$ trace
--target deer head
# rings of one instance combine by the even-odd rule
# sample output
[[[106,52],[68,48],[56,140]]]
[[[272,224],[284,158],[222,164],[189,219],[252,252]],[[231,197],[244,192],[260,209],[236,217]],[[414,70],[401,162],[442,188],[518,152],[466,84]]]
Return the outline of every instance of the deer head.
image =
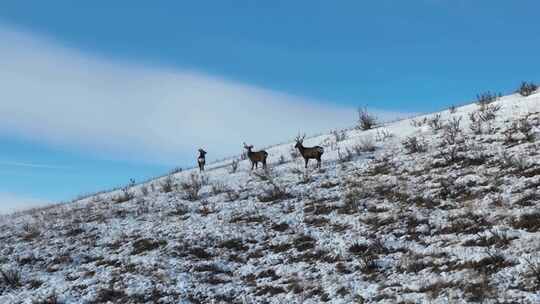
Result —
[[[295,148],[296,148],[300,149],[303,145],[303,141],[306,135],[304,134],[303,136],[299,135],[295,138],[296,142]]]

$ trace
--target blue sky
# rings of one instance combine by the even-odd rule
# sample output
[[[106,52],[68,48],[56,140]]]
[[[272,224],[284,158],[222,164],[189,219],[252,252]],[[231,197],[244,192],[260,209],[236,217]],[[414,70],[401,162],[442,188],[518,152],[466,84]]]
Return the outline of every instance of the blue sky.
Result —
[[[0,44],[0,52],[9,68],[2,81],[13,89],[9,94],[0,92],[4,115],[0,128],[0,193],[35,201],[66,200],[80,193],[94,191],[124,183],[132,177],[138,180],[163,173],[175,166],[191,166],[196,148],[204,144],[212,148],[209,159],[237,152],[237,141],[247,140],[263,146],[293,136],[303,124],[310,133],[352,123],[354,118],[342,114],[364,104],[384,114],[427,112],[472,99],[479,92],[490,90],[510,92],[523,80],[540,81],[540,71],[535,63],[540,50],[540,25],[537,14],[540,10],[539,1],[445,1],[441,0],[399,1],[89,1],[19,1],[5,0],[0,3],[0,32],[4,32]],[[285,107],[292,112],[308,108],[313,111],[301,122],[293,115],[281,118],[292,131],[290,136],[285,129],[262,139],[244,130],[240,122],[266,115],[270,124],[274,115]],[[214,134],[217,128],[233,134],[230,141]],[[235,107],[244,108],[245,112],[228,111]],[[177,123],[173,111],[184,119]],[[77,114],[81,119],[66,119]]]

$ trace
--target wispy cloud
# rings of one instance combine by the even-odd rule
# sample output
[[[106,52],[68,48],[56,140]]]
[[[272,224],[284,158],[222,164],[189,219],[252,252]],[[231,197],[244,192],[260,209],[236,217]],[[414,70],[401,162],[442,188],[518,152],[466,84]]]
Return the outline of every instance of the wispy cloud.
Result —
[[[67,167],[45,164],[40,164],[24,162],[6,161],[0,161],[0,166],[15,167],[33,168],[42,169],[63,169]]]
[[[355,110],[235,82],[187,70],[170,70],[116,62],[97,58],[21,32],[0,28],[0,84],[0,131],[14,134],[56,145],[83,148],[93,152],[125,158],[146,159],[162,162],[182,161],[192,157],[197,147],[205,147],[209,152],[209,158],[217,158],[239,152],[243,141],[249,142],[259,146],[279,142],[292,137],[300,131],[311,133],[352,125],[355,118]],[[376,111],[380,118],[391,118],[402,115],[398,113]]]
[[[51,202],[44,200],[28,197],[18,195],[10,193],[0,193],[0,214],[5,214],[37,207],[40,207],[51,204]]]

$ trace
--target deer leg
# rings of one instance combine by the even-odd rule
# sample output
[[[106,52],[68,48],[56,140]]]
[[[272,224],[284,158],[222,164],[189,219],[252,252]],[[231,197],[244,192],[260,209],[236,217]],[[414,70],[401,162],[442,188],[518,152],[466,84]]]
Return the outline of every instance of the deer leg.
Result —
[[[263,169],[265,169],[265,171],[267,167],[266,163],[266,160],[264,160],[263,163]]]
[[[308,166],[309,158],[308,160],[306,157],[305,162],[305,167],[307,170]]]
[[[317,163],[319,170],[321,167],[321,159],[320,156],[317,160],[318,164]]]

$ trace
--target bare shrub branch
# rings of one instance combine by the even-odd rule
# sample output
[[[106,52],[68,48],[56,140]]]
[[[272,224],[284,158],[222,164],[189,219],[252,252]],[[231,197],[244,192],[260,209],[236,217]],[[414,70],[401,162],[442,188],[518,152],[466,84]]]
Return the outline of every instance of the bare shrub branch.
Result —
[[[174,180],[172,176],[173,175],[168,175],[161,183],[160,185],[161,189],[162,192],[167,193],[173,191],[174,184]]]
[[[185,193],[187,199],[191,201],[195,201],[199,199],[199,191],[200,191],[202,187],[204,182],[202,177],[201,177],[195,173],[191,173],[188,180],[180,183],[179,185],[181,190]]]
[[[525,97],[531,95],[537,91],[538,90],[538,86],[532,82],[529,82],[523,81],[517,91],[520,95]]]
[[[420,139],[415,136],[410,136],[412,137],[407,137],[403,142],[402,140],[402,144],[404,148],[407,152],[409,154],[425,152],[427,151],[427,143],[426,145],[424,138]]]
[[[376,125],[377,121],[376,122],[376,117],[368,112],[367,108],[359,108],[358,111],[358,125],[357,127],[362,130],[367,130],[371,129]]]
[[[500,93],[498,94],[493,93],[489,91],[476,95],[476,103],[481,107],[488,106],[486,105],[490,104],[495,101],[502,96]]]

